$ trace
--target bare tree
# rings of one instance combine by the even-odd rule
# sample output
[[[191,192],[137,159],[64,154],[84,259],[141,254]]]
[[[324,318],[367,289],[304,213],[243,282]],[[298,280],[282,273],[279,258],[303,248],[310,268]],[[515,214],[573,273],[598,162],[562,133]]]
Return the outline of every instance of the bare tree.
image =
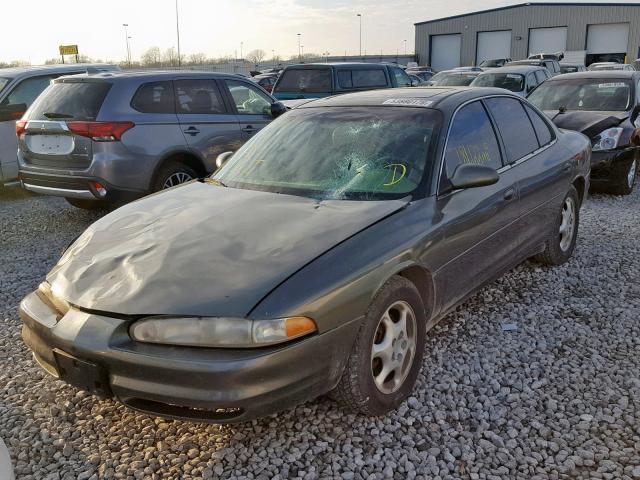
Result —
[[[141,59],[141,63],[145,66],[159,66],[161,62],[161,53],[159,47],[155,46],[151,47],[142,54]]]
[[[248,61],[257,65],[262,62],[265,58],[266,57],[266,53],[265,51],[260,49],[255,49],[257,50],[253,50],[246,55],[246,57]]]
[[[188,63],[194,65],[202,65],[206,63],[208,59],[207,58],[206,54],[202,53],[197,53],[189,55],[188,59]]]

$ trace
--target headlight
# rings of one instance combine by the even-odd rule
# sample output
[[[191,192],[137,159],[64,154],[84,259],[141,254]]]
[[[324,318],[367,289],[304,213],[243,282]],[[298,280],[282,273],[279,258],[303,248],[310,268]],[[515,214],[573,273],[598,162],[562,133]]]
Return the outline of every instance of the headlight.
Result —
[[[594,139],[593,144],[592,151],[606,150],[610,150],[616,148],[622,134],[623,130],[622,128],[611,128],[602,132]]]
[[[137,341],[151,343],[188,346],[232,348],[246,348],[270,345],[289,341],[317,331],[315,322],[311,319],[306,317],[293,317],[271,320],[252,320],[241,318],[209,317],[185,317],[181,318],[153,317],[136,321],[129,329],[130,336]]]

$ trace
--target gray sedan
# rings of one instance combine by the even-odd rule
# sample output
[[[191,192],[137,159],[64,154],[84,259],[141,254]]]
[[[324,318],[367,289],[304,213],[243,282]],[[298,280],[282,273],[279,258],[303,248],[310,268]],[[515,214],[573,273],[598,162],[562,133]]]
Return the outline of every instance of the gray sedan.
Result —
[[[23,338],[45,370],[68,383],[103,396],[114,396],[131,408],[158,415],[216,422],[237,422],[278,411],[332,390],[343,407],[376,416],[395,408],[410,395],[420,370],[428,331],[444,315],[478,289],[529,257],[553,266],[569,260],[577,240],[580,208],[588,188],[590,144],[582,134],[557,130],[549,120],[525,100],[497,88],[416,88],[371,91],[318,100],[292,110],[265,128],[239,150],[209,179],[194,181],[122,207],[94,223],[68,249],[37,290],[22,300]]]

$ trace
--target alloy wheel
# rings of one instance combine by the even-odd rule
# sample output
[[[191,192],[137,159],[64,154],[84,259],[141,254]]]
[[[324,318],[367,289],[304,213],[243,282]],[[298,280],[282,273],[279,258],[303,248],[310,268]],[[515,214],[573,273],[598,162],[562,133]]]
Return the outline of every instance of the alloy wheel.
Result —
[[[417,328],[415,315],[410,305],[404,301],[396,301],[385,311],[378,323],[374,337],[371,354],[371,366],[374,382],[379,391],[385,394],[390,394],[395,392],[400,388],[410,372],[416,350],[416,340]]]
[[[189,181],[194,178],[188,173],[184,172],[175,172],[168,177],[163,184],[163,189],[171,188],[175,186]]]
[[[634,184],[635,179],[637,170],[637,160],[634,159],[629,169],[627,177],[627,180],[629,188],[632,188]]]
[[[561,217],[561,224],[559,229],[560,249],[565,252],[569,249],[573,240],[573,236],[575,228],[576,219],[575,208],[575,204],[573,198],[567,197],[564,202]]]

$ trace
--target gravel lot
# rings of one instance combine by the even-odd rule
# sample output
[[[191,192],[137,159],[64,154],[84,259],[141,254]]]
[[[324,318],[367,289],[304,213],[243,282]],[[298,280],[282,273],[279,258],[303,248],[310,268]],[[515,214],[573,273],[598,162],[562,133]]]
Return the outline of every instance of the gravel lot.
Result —
[[[276,416],[236,426],[207,425],[163,420],[132,412],[110,400],[98,400],[47,376],[34,362],[21,340],[17,306],[22,297],[36,286],[58,258],[62,249],[99,215],[75,210],[60,199],[31,196],[13,189],[0,194],[0,435],[9,447],[18,479],[181,478],[356,478],[489,479],[598,478],[617,479],[640,478],[640,220],[640,189],[628,198],[596,196],[583,207],[576,258],[561,268],[549,269],[526,263],[484,290],[446,318],[428,335],[427,354],[414,397],[389,417],[376,419],[344,414],[325,397]],[[502,332],[504,323],[517,325],[516,331]]]

